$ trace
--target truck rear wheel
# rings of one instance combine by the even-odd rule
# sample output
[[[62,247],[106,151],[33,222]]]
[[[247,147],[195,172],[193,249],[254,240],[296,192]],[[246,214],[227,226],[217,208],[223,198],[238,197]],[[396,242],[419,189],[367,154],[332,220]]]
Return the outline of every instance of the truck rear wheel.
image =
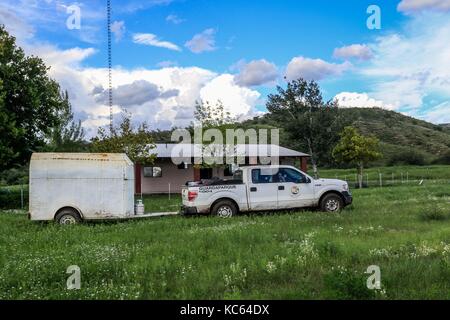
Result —
[[[232,201],[226,200],[222,200],[218,202],[212,207],[211,213],[216,216],[224,218],[228,218],[233,216],[237,214],[237,210],[236,206]]]
[[[320,206],[321,211],[328,212],[338,212],[342,210],[343,206],[343,202],[342,198],[338,195],[334,193],[330,193],[323,197],[321,201]]]
[[[55,218],[55,220],[58,224],[63,225],[77,224],[81,222],[82,221],[80,216],[76,210],[69,208],[64,208],[58,212]]]

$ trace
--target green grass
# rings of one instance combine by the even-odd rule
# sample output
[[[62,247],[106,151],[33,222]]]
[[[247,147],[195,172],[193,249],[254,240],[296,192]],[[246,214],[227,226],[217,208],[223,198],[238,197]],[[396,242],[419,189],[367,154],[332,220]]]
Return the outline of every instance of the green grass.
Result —
[[[181,194],[172,194],[170,195],[147,195],[143,196],[143,202],[145,206],[145,212],[172,212],[179,211],[181,203]]]
[[[370,186],[376,187],[380,185],[380,174],[381,172],[382,186],[391,185],[417,185],[420,180],[423,180],[427,183],[450,183],[450,166],[442,165],[431,165],[429,166],[403,166],[381,167],[368,168],[364,170],[363,179],[364,183],[370,182],[367,184]],[[319,169],[319,174],[321,178],[336,178],[346,180],[351,184],[355,184],[357,180],[356,175],[356,169]],[[313,174],[311,170],[308,173]]]
[[[327,299],[450,299],[450,190],[447,184],[426,184],[422,186],[402,186],[354,190],[354,205],[337,215],[307,211],[246,215],[224,220],[213,217],[170,217],[103,223],[93,223],[63,227],[50,223],[32,223],[23,214],[0,213],[0,299],[223,299]],[[371,265],[380,265],[382,290],[374,291],[366,289],[367,267]],[[66,290],[66,268],[77,264],[81,269],[81,290]],[[158,197],[156,209],[164,207],[164,198]]]

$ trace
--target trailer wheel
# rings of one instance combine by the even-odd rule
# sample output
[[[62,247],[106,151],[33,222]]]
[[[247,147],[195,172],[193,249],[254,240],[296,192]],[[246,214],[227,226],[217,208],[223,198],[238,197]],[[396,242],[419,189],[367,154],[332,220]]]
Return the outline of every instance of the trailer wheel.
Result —
[[[81,222],[82,220],[79,214],[75,209],[69,208],[65,208],[60,210],[57,214],[55,218],[55,220],[58,224],[63,225],[77,224]]]
[[[334,193],[330,193],[330,194],[325,195],[321,201],[320,206],[321,210],[325,212],[338,212],[342,210],[343,206],[343,202],[342,198],[338,195]]]
[[[222,200],[218,202],[212,207],[212,208],[211,212],[212,214],[222,218],[228,218],[233,216],[237,214],[237,210],[236,206],[232,201],[228,200]]]

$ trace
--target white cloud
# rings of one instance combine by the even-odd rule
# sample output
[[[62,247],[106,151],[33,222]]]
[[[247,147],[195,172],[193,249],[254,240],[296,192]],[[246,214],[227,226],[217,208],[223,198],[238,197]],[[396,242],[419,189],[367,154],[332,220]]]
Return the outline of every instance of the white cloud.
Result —
[[[177,66],[179,64],[175,61],[167,60],[163,61],[162,61],[158,63],[157,64],[158,67],[165,68]]]
[[[82,61],[91,56],[95,54],[97,50],[93,48],[81,48],[77,47],[69,49],[64,50],[60,50],[56,47],[52,45],[36,45],[24,45],[27,52],[38,56],[44,60],[47,64],[58,68],[69,67],[77,67]]]
[[[122,3],[118,6],[117,6],[116,10],[121,13],[134,13],[138,11],[145,10],[155,6],[165,6],[170,4],[175,0],[144,0],[146,1],[138,0],[130,0],[126,1],[121,1],[124,3]]]
[[[114,102],[122,107],[139,106],[151,101],[158,99],[167,99],[178,95],[178,90],[173,89],[164,91],[154,84],[145,80],[137,80],[129,84],[121,85],[113,89],[114,97]],[[107,105],[109,101],[109,94],[108,90],[103,90],[96,94],[96,101]]]
[[[124,21],[114,21],[111,25],[111,31],[114,35],[117,42],[121,40],[122,39],[125,32],[125,25]]]
[[[154,128],[167,129],[173,126],[188,126],[193,119],[195,101],[202,99],[214,103],[220,99],[232,115],[243,119],[254,113],[260,94],[256,91],[236,85],[231,74],[218,74],[209,70],[196,67],[175,67],[159,69],[137,69],[129,70],[117,67],[113,69],[113,92],[115,121],[119,119],[119,115],[122,107],[132,113],[134,121],[139,122],[146,121]],[[40,48],[35,47],[34,52],[38,52],[47,64],[51,66],[50,75],[60,83],[62,88],[67,90],[76,115],[83,115],[83,125],[87,130],[88,137],[94,135],[98,126],[108,125],[109,109],[105,96],[108,85],[108,70],[104,68],[87,68],[82,65],[83,60],[96,51],[92,49],[79,49],[61,50],[50,46]],[[59,61],[56,57],[63,57]]]
[[[361,108],[369,108],[376,107],[392,110],[394,106],[386,104],[382,101],[373,99],[369,97],[367,93],[347,92],[342,92],[338,94],[334,97],[338,102],[340,108],[355,108],[353,107]]]
[[[194,35],[194,37],[190,40],[185,43],[185,46],[191,51],[195,53],[200,53],[208,51],[212,51],[216,49],[215,44],[215,30],[211,28],[209,28],[198,34]]]
[[[271,63],[264,59],[259,60],[254,60],[248,63],[241,66],[239,74],[235,76],[235,81],[238,85],[245,86],[257,86],[265,84],[272,83],[276,80],[278,76],[278,72],[277,68],[275,64]]]
[[[425,11],[450,11],[450,0],[402,0],[397,7],[398,11],[407,13],[411,13]]]
[[[345,59],[356,58],[360,60],[368,60],[373,57],[372,56],[372,52],[368,46],[364,44],[352,44],[352,45],[340,47],[335,49],[333,55],[336,58]]]
[[[183,19],[174,14],[171,14],[167,16],[166,19],[167,22],[170,22],[174,24],[179,24],[185,21],[185,19]]]
[[[9,31],[15,35],[19,40],[19,42],[32,37],[36,30],[44,30],[68,38],[73,38],[88,43],[97,43],[101,41],[103,37],[101,32],[104,28],[106,16],[104,5],[97,1],[93,1],[88,4],[80,2],[72,3],[79,6],[81,10],[81,29],[77,30],[69,30],[66,26],[66,22],[69,16],[66,10],[69,4],[63,3],[66,1],[46,0],[47,1],[39,0],[2,0],[0,3],[0,23],[4,23]]]
[[[420,118],[426,121],[427,121],[438,124],[445,123],[450,123],[450,102],[446,101],[426,111],[421,114],[418,115],[418,118]]]
[[[133,36],[133,39],[134,43],[152,46],[164,48],[171,50],[177,51],[181,51],[181,48],[175,44],[172,43],[167,41],[162,41],[158,39],[156,35],[149,33],[138,33]]]
[[[369,95],[377,100],[381,100],[388,104],[393,105],[396,110],[400,109],[409,110],[422,108],[426,97],[431,96],[439,96],[445,99],[450,99],[450,20],[448,15],[444,15],[428,13],[423,13],[410,19],[402,31],[377,38],[371,47],[375,55],[369,64],[357,72],[370,81],[372,90]]]
[[[328,77],[341,75],[345,71],[349,69],[352,65],[347,61],[341,64],[329,63],[321,59],[315,59],[305,58],[301,56],[299,57],[294,57],[289,63],[286,69],[285,75],[287,80],[291,81],[299,78],[303,78],[307,80],[315,80],[317,81]]]
[[[234,82],[234,77],[229,74],[223,74],[216,77],[206,84],[200,91],[200,98],[205,101],[214,102],[220,100],[224,105],[226,111],[230,112],[230,114],[239,118],[243,119],[252,114],[255,105],[260,97],[260,93],[250,89],[238,86]]]
[[[15,12],[4,6],[0,3],[0,24],[5,25],[6,29],[10,34],[15,35],[18,39],[22,40],[31,38],[35,32],[34,28],[27,23],[23,20],[18,17]]]

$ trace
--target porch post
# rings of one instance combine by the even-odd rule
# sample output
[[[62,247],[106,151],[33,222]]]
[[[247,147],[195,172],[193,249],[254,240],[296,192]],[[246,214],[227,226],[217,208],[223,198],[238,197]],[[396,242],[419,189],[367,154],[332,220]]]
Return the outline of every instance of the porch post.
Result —
[[[135,177],[135,194],[139,194],[142,192],[141,187],[141,166],[140,164],[136,164],[134,165]]]
[[[300,157],[300,170],[301,170],[306,173],[307,173],[307,157]]]
[[[200,172],[200,168],[193,167],[195,168],[193,168],[194,170],[194,181],[200,181],[201,177]]]

